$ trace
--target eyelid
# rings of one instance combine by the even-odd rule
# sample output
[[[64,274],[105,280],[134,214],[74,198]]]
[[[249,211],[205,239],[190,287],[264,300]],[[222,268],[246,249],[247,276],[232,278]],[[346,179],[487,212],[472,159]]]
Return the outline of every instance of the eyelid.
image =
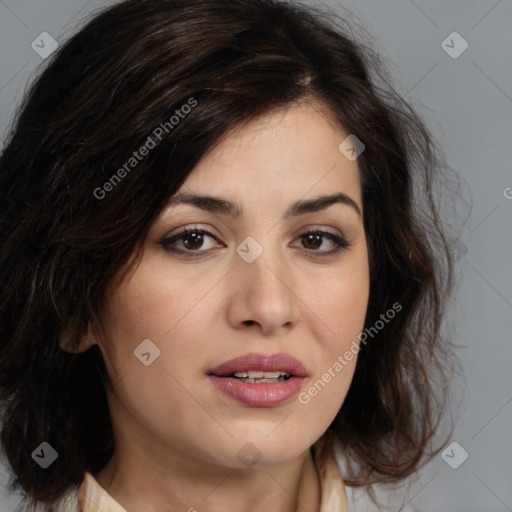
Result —
[[[337,228],[331,227],[326,226],[321,224],[310,224],[301,227],[294,236],[297,237],[310,232],[321,231],[321,232],[330,234],[334,236],[337,236],[341,238],[345,238],[343,231]]]
[[[209,235],[215,238],[219,237],[221,235],[216,235],[210,231],[214,229],[210,226],[206,228],[201,226],[197,224],[191,224],[193,225],[188,225],[177,228],[171,231],[160,240],[165,240],[173,237],[179,235],[192,231],[199,231]]]

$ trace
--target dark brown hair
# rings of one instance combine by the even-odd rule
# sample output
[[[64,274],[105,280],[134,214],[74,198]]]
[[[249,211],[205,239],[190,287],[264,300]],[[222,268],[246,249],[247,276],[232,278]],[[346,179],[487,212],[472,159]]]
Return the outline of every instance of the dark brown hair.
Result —
[[[136,0],[121,2],[97,14],[52,56],[48,65],[30,89],[17,115],[0,160],[0,278],[0,385],[3,408],[2,446],[14,473],[12,485],[22,490],[29,499],[52,504],[81,482],[85,471],[98,472],[113,454],[114,442],[105,389],[108,379],[100,351],[96,346],[78,355],[60,350],[58,342],[65,333],[76,347],[90,320],[99,318],[107,288],[114,275],[139,252],[151,224],[203,156],[234,126],[303,99],[321,100],[330,109],[347,133],[355,134],[367,147],[358,159],[363,193],[364,221],[370,256],[370,298],[364,327],[373,326],[396,301],[403,309],[360,353],[352,385],[342,407],[327,433],[332,438],[338,438],[354,465],[349,485],[396,481],[414,472],[428,456],[428,449],[439,424],[448,379],[449,345],[441,336],[441,322],[452,283],[451,259],[439,219],[433,184],[439,164],[431,137],[411,107],[392,90],[376,56],[331,14],[295,3],[266,0]],[[44,440],[58,451],[59,461],[43,471],[31,458],[31,452]],[[158,140],[153,132],[185,104],[195,100],[196,106]],[[157,146],[114,182],[123,164],[149,139]],[[96,192],[108,182],[113,183],[106,194]]]

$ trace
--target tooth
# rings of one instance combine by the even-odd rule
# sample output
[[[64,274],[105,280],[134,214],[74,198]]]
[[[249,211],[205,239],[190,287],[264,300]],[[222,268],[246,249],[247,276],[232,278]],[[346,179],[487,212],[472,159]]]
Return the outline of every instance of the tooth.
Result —
[[[289,376],[289,374],[285,372],[281,371],[276,371],[272,372],[266,371],[257,371],[251,370],[247,372],[234,372],[232,375],[237,378],[244,379],[245,383],[246,382],[254,383],[255,381],[260,382],[271,382],[278,381],[280,377]]]
[[[266,378],[279,378],[279,376],[283,375],[287,375],[283,372],[279,371],[274,371],[276,372],[264,372],[263,377]]]
[[[243,382],[248,383],[255,383],[259,384],[266,383],[272,383],[283,382],[285,378],[277,377],[269,377],[271,378],[264,376],[266,377],[258,378],[252,378],[242,377],[239,379]],[[267,373],[280,373],[278,372],[264,372]]]

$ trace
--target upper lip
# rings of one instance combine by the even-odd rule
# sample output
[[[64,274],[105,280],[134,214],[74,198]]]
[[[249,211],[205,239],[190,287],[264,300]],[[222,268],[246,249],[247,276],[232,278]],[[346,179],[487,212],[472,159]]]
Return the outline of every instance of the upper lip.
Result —
[[[210,370],[207,374],[218,376],[225,376],[230,375],[236,372],[246,372],[251,370],[256,371],[282,371],[290,375],[298,377],[308,377],[307,372],[304,366],[300,361],[286,353],[277,353],[269,355],[254,353],[249,353],[224,362]]]

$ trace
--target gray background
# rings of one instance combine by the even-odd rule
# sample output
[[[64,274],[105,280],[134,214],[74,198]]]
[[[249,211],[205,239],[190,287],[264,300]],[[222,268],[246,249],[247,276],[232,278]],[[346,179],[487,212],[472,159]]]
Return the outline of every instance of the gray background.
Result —
[[[410,503],[416,511],[512,512],[512,394],[511,363],[512,273],[510,264],[512,252],[512,158],[512,0],[386,0],[335,0],[324,3],[342,13],[341,5],[349,9],[372,35],[378,50],[387,59],[397,89],[417,107],[444,151],[449,164],[461,177],[464,193],[472,196],[472,210],[465,225],[455,218],[453,222],[459,231],[457,244],[460,285],[450,319],[450,329],[464,367],[466,386],[459,384],[462,398],[456,410],[459,418],[452,438],[470,455],[457,469],[452,469],[439,454],[410,489]],[[41,32],[48,32],[60,43],[70,36],[92,11],[112,3],[98,0],[0,0],[0,139],[5,135],[7,126],[27,84],[44,64],[43,59],[31,49],[31,43]],[[446,53],[441,44],[455,30],[469,43],[468,49],[455,60]],[[9,497],[1,484],[7,480],[8,469],[0,467],[0,511],[14,511],[15,497]],[[461,448],[448,452],[452,462],[460,460]],[[448,42],[456,51],[460,42]]]

